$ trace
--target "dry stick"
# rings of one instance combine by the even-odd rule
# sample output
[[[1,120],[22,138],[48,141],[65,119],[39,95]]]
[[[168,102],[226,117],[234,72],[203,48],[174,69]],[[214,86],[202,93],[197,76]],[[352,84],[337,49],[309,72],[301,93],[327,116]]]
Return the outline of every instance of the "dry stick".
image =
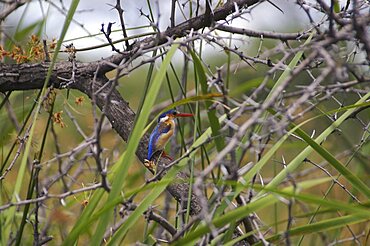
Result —
[[[107,96],[106,94],[106,101],[104,107],[103,105],[102,113],[100,119],[98,119],[95,106],[93,104],[94,118],[94,134],[93,136],[94,140],[93,144],[92,149],[91,148],[96,163],[98,172],[101,176],[103,188],[109,193],[110,189],[107,179],[107,173],[102,164],[101,159],[102,150],[100,142],[101,136],[100,138],[102,126],[105,117],[105,113],[104,112],[107,105],[108,107],[111,92],[110,94],[109,92]],[[110,91],[114,91],[111,89],[115,87],[115,83],[112,83]],[[93,98],[92,103],[93,101],[95,105],[95,101]],[[94,89],[94,84],[92,86]],[[95,93],[94,91],[93,96]]]
[[[76,119],[73,115],[67,108],[68,107],[64,107],[64,110],[76,128],[77,132],[83,137],[85,141],[89,141],[87,140],[89,139],[82,129],[80,125]]]
[[[332,246],[341,245],[339,244],[344,243],[350,241],[357,241],[355,242],[359,245],[361,245],[361,244],[358,239],[361,237],[366,237],[364,236],[368,235],[364,230],[363,232],[357,235],[355,235],[351,237],[343,239],[338,240],[336,239],[331,243],[327,244],[327,246]],[[353,244],[353,243],[354,242],[350,243]],[[367,241],[369,240],[364,240]]]
[[[6,4],[4,9],[0,12],[0,22],[1,22],[10,14],[15,10],[20,7],[26,3],[30,1],[31,0],[15,0],[7,4]]]
[[[41,40],[43,41],[43,48],[45,56],[45,62],[49,62],[51,61],[50,56],[48,49],[47,40],[45,39]]]
[[[253,37],[259,38],[264,37],[262,38],[279,39],[283,41],[292,40],[308,39],[309,35],[309,34],[304,32],[300,33],[280,33],[264,31],[256,31],[244,28],[241,28],[229,26],[221,24],[217,25],[216,24],[216,29],[221,30],[227,32],[239,34],[248,36]]]
[[[19,146],[13,159],[9,166],[6,169],[0,177],[0,181],[4,179],[7,174],[9,173],[19,157],[24,146],[29,136],[29,132],[32,126],[32,124],[29,124],[31,125],[27,128],[23,138],[19,138]]]
[[[13,206],[20,206],[44,201],[50,198],[56,198],[61,200],[72,195],[92,190],[95,190],[102,187],[101,183],[97,183],[99,184],[95,184],[88,187],[84,187],[79,189],[67,191],[67,192],[60,194],[50,194],[46,191],[44,189],[45,194],[44,195],[37,198],[19,201],[20,202],[11,202],[4,205],[0,206],[0,211],[2,211],[9,208]]]
[[[144,212],[144,214],[147,220],[156,222],[157,223],[163,228],[171,234],[172,236],[176,234],[177,231],[175,227],[172,226],[170,222],[160,215],[156,213],[150,208],[148,210]],[[115,224],[113,228],[109,228],[106,232],[104,236],[104,238],[108,241],[111,236],[119,229],[126,220],[124,218]],[[132,211],[136,209],[137,205],[131,203],[127,208],[126,210]],[[120,213],[122,212],[123,213],[125,211],[120,211]]]
[[[295,2],[305,11],[305,12],[311,24],[315,29],[318,34],[321,34],[321,31],[318,26],[313,19],[313,17],[311,15],[310,11],[310,7],[306,5],[306,4],[303,0],[299,0]]]
[[[368,24],[370,21],[368,20],[370,16],[369,14],[362,14],[357,7],[358,7],[358,0],[354,0],[352,1],[353,5],[353,11],[354,9],[353,16],[353,27],[355,31],[356,35],[356,37],[360,40],[363,45],[363,49],[366,51],[368,64],[369,63],[370,65],[370,39],[368,33],[369,33],[369,29],[365,27],[366,26],[360,23],[361,22],[360,17],[363,16],[364,22],[367,19]]]
[[[71,150],[64,153],[61,153],[57,155],[53,158],[49,160],[42,163],[42,165],[46,165],[45,166],[50,164],[53,162],[57,161],[58,157],[60,159],[64,157],[69,157],[70,159],[74,159],[76,155],[84,149],[90,147],[90,146],[93,142],[93,138],[89,138],[85,140],[76,147]]]
[[[213,15],[214,15],[211,5],[212,5],[211,0],[205,0],[206,6],[205,13],[205,17],[204,22],[205,20],[205,26],[210,26],[212,25],[214,20]]]
[[[328,93],[333,94],[331,91],[337,92],[340,90],[345,91],[343,90],[348,89],[362,83],[369,83],[370,81],[370,80],[366,81],[361,81],[363,82],[356,80],[352,80],[354,81],[350,81],[338,84],[322,85],[315,89],[318,90],[315,92],[324,92]],[[302,86],[303,88],[302,90],[298,90],[293,92],[286,93],[284,94],[284,98],[289,98],[298,96],[303,94],[306,93],[306,90],[304,86]]]
[[[109,107],[111,95],[116,86],[117,82],[117,78],[119,71],[117,72],[116,79],[111,83],[107,82],[106,84],[111,86],[105,94],[105,101],[103,106],[101,109],[102,113],[100,119],[98,119],[96,109],[96,97],[95,84],[99,69],[99,66],[94,74],[93,83],[90,87],[92,91],[92,99],[94,118],[94,134],[93,138],[95,139],[94,144],[92,150],[93,155],[95,159],[98,171],[101,176],[103,188],[109,193],[110,189],[107,178],[107,170],[103,166],[101,161],[101,157],[102,149],[100,143],[100,135],[102,127],[103,122],[105,118],[106,107]]]
[[[89,148],[91,144],[92,139],[90,142],[84,142],[72,150],[64,154],[59,155],[53,160],[60,160],[63,158],[58,156],[66,156],[64,155],[68,153],[68,158],[67,162],[64,167],[60,165],[59,173],[56,174],[48,178],[48,181],[43,185],[43,189],[47,191],[57,182],[62,178],[62,181],[64,185],[64,190],[65,192],[69,190],[70,185],[72,185],[71,183],[69,184],[65,181],[64,176],[71,178],[71,182],[76,179],[76,178],[81,172],[82,166],[80,165],[79,164],[78,168],[73,176],[71,177],[68,176],[68,173],[72,168],[76,162],[82,162],[84,161],[92,155],[90,151],[80,160],[76,160],[75,157],[78,154],[85,148]],[[50,163],[50,159],[49,161],[42,164],[44,167],[45,165]]]
[[[59,143],[58,136],[56,133],[54,126],[54,124],[51,124],[51,132],[54,139],[54,143],[56,152],[57,154],[56,158],[58,165],[58,171],[61,176],[60,176],[64,189],[65,192],[66,190],[67,192],[68,188],[66,181],[65,181],[62,169],[63,163],[61,158],[58,158],[58,157],[61,153],[60,145]]]
[[[287,204],[288,202],[288,217],[286,229],[284,233],[284,237],[285,239],[286,245],[290,246],[291,244],[289,232],[291,228],[293,220],[292,214],[292,210],[294,201],[294,198],[290,198],[292,199],[288,199]],[[297,187],[296,183],[294,179],[289,172],[288,174],[287,172],[287,177],[288,181],[292,184],[293,188],[293,193],[296,193]],[[283,156],[283,162],[284,170],[287,166],[285,160]]]
[[[123,35],[125,39],[126,50],[128,51],[131,48],[128,41],[128,38],[124,22],[123,16],[123,12],[124,12],[121,6],[120,0],[116,0],[116,3],[115,8],[118,12],[122,29]]]
[[[170,16],[171,28],[175,27],[175,17],[176,5],[176,1],[178,0],[172,0],[171,7],[171,14]]]
[[[146,217],[150,220],[152,220],[156,222],[162,226],[164,228],[173,236],[175,235],[177,231],[176,228],[171,225],[170,222],[165,219],[165,218],[154,212],[153,211],[151,208],[144,213]]]
[[[303,160],[315,166],[321,170],[328,176],[331,178],[333,183],[336,184],[344,190],[352,199],[360,204],[361,204],[360,200],[353,194],[342,184],[338,181],[338,178],[334,178],[330,173],[330,172],[321,166],[308,159]]]

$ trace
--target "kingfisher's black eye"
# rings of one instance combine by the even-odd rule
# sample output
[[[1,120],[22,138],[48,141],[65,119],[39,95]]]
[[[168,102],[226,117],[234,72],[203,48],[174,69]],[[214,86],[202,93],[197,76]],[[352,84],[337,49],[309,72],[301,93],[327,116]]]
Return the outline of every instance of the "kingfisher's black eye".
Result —
[[[174,111],[173,114],[174,116],[177,115],[177,111]]]

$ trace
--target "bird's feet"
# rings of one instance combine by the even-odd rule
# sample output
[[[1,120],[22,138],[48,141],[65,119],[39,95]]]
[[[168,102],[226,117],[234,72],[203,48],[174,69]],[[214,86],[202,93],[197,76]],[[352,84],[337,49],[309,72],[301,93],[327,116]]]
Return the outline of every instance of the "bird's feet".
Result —
[[[163,151],[162,153],[162,157],[169,159],[171,161],[173,161],[172,157],[167,154],[167,153]]]
[[[145,167],[152,171],[154,174],[156,171],[156,166],[155,162],[147,159],[144,159],[144,163]]]

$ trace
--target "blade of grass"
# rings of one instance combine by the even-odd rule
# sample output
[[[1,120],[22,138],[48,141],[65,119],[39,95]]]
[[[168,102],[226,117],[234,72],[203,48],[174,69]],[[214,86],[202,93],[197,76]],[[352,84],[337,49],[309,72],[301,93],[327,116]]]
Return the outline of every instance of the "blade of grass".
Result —
[[[347,226],[347,225],[356,224],[369,220],[369,216],[367,219],[361,214],[352,214],[336,218],[326,219],[322,221],[306,225],[295,227],[290,230],[282,232],[276,235],[275,235],[265,239],[271,242],[280,240],[283,238],[284,234],[289,233],[289,236],[295,236],[304,235],[312,233],[316,233],[335,229]],[[258,245],[263,245],[261,244],[255,244]]]
[[[277,187],[286,177],[288,173],[292,173],[295,169],[299,167],[304,160],[306,158],[312,153],[313,149],[310,145],[301,152],[288,164],[286,168],[276,175],[267,186],[269,188]],[[314,140],[317,144],[321,144],[328,136],[348,118],[356,109],[357,108],[351,108],[346,111],[334,122]],[[361,104],[367,100],[370,96],[370,91],[354,104],[357,105]],[[263,194],[264,192],[260,193],[258,196]]]
[[[82,213],[79,217],[76,223],[73,227],[71,231],[68,235],[66,239],[64,240],[62,245],[73,245],[76,241],[79,236],[80,235],[87,230],[90,224],[91,223],[88,223],[93,215],[94,211],[98,206],[99,204],[103,199],[103,195],[105,194],[105,190],[103,189],[99,189],[94,191],[92,196],[88,204],[84,209]]]
[[[42,154],[44,153],[44,149],[47,135],[53,113],[54,106],[55,102],[55,98],[54,98],[50,108],[49,115],[44,132],[42,141],[37,160],[39,164],[40,163],[42,159]],[[33,164],[32,168],[29,182],[27,194],[26,199],[28,200],[32,198],[35,187],[38,181],[38,172],[37,168]],[[29,210],[31,204],[26,204],[23,211],[23,215],[16,237],[16,241],[15,245],[17,246],[20,245],[22,238],[23,231],[26,224]],[[37,228],[35,228],[36,233],[39,233]],[[38,240],[38,238],[34,240]],[[38,192],[40,191],[35,191]]]
[[[214,219],[212,221],[213,226],[219,228],[228,224],[232,222],[240,219],[253,212],[255,212],[261,209],[271,205],[279,201],[278,197],[272,194],[268,194],[260,199],[252,202],[244,206],[239,207],[231,211],[230,211],[223,215],[218,216]],[[191,232],[184,237],[175,242],[174,241],[174,245],[179,245],[190,244],[203,235],[210,232],[209,226],[205,224],[200,224],[197,229]],[[328,181],[331,180],[328,178],[319,179],[306,181],[297,184],[302,190],[310,188]],[[283,191],[290,191],[294,190],[294,187],[290,186],[283,189]]]
[[[360,179],[341,163],[323,147],[316,142],[302,130],[298,128],[295,132],[319,154],[340,173],[351,183],[354,188],[362,194],[364,194],[369,200],[370,198],[370,190],[368,186]]]
[[[166,175],[165,179],[162,179],[161,182],[157,183],[155,187],[145,197],[142,201],[137,207],[130,215],[127,219],[115,233],[106,246],[116,245],[125,237],[127,233],[137,221],[143,214],[152,204],[157,197],[162,194],[170,182],[172,182],[174,177],[175,177],[177,172],[180,171],[178,168],[172,168],[168,174],[169,177]]]
[[[207,113],[209,121],[212,131],[212,135],[214,139],[216,146],[217,151],[221,151],[225,145],[224,140],[224,138],[220,138],[220,128],[220,124],[218,119],[216,115],[216,110],[214,109],[210,109],[212,104],[211,102],[205,101],[205,104],[207,109]],[[208,92],[207,79],[206,74],[199,58],[196,53],[192,50],[190,48],[190,53],[193,59],[194,65],[194,70],[197,74],[199,83],[200,83],[202,92],[204,95],[209,93]]]
[[[260,186],[255,187],[256,190],[263,190],[266,192],[271,192],[280,196],[297,199],[298,200],[313,204],[319,204],[325,207],[348,212],[348,213],[359,214],[365,218],[370,218],[369,203],[365,204],[353,204],[346,202],[346,203],[338,201],[332,200],[326,200],[321,197],[316,196],[308,194],[299,194],[301,187],[298,185],[296,189],[290,190],[271,189],[266,187]]]

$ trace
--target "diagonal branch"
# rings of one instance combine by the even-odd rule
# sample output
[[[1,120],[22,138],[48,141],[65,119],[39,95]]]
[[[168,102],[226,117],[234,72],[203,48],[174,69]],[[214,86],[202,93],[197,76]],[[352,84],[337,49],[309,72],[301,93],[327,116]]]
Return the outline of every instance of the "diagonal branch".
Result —
[[[306,39],[309,37],[309,33],[281,33],[265,31],[255,31],[250,29],[234,27],[225,25],[218,25],[217,24],[216,29],[221,30],[227,32],[233,33],[250,36],[251,37],[255,37],[259,38],[263,37],[264,38],[279,39],[283,41],[289,40],[293,40]]]
[[[30,1],[31,0],[16,0],[8,4],[6,4],[6,6],[0,13],[0,21],[2,21],[10,14],[15,10],[20,7],[26,3]]]

